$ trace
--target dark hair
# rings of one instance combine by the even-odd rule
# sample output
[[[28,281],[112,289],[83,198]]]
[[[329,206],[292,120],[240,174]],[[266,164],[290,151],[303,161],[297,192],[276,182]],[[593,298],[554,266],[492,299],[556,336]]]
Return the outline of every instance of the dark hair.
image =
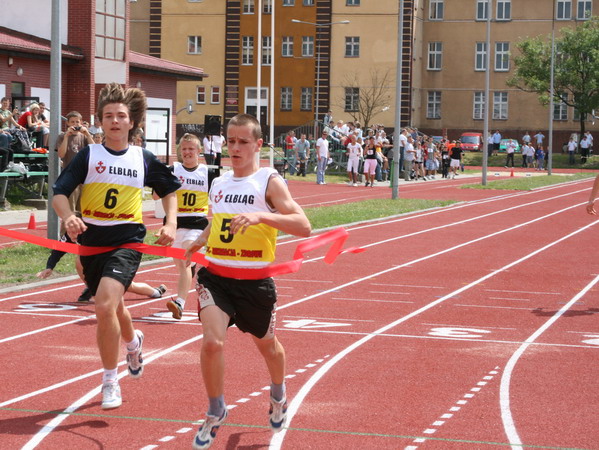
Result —
[[[253,116],[248,114],[237,114],[228,122],[228,127],[233,126],[248,126],[252,128],[252,134],[256,140],[262,139],[262,132],[260,124],[257,119]]]
[[[98,97],[97,116],[101,122],[103,118],[103,110],[106,105],[117,103],[125,105],[128,109],[130,121],[134,126],[129,130],[128,139],[130,141],[138,128],[143,128],[147,106],[146,96],[142,90],[135,88],[130,88],[124,89],[119,83],[113,82],[105,85],[101,90]]]

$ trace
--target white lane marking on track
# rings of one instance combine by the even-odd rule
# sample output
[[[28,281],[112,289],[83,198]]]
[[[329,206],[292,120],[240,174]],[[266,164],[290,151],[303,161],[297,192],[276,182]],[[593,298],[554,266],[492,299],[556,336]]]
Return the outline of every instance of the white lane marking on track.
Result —
[[[557,292],[551,292],[529,291],[509,290],[497,289],[484,289],[484,291],[493,292],[514,293],[521,293],[537,295],[561,295],[561,293]]]
[[[422,434],[434,434],[439,428],[445,424],[447,419],[454,417],[454,414],[450,413],[445,413],[438,418],[444,420],[437,420],[432,423],[431,426],[436,428],[428,428],[423,431]],[[469,404],[467,400],[459,400],[455,403],[462,406],[453,407],[449,407],[449,411],[459,411],[463,405]],[[487,373],[488,374],[482,378],[484,379],[493,379],[495,374],[497,374],[497,370],[494,370]],[[413,444],[422,443],[426,442],[427,439],[421,437],[416,439],[412,442]],[[467,393],[462,396],[469,399],[474,398],[476,394]],[[405,447],[405,449],[410,448],[415,450],[419,447],[414,445],[413,446]],[[480,391],[480,388],[473,388],[469,390],[477,392]],[[498,367],[494,368],[498,369]]]
[[[472,243],[481,241],[488,238],[498,235],[513,229],[516,229],[559,213],[580,206],[575,204],[574,206],[566,208],[507,229],[482,237],[476,239],[453,247],[444,251],[440,252],[415,260],[412,263],[423,261],[433,257],[456,249]],[[341,288],[358,283],[364,280],[374,278],[374,277],[397,269],[412,264],[408,263],[403,265],[395,266],[390,269],[383,270],[375,274],[372,274],[359,280],[355,280],[349,283],[344,284],[339,287],[328,290],[282,306],[279,309],[290,307],[308,300],[334,291]],[[28,445],[31,444],[34,446],[27,448],[35,448],[45,437],[48,434],[68,416],[68,410],[67,413],[52,420],[49,424],[45,426],[29,441]],[[443,297],[439,299],[407,316],[405,316],[396,323],[400,323],[440,303],[450,297]],[[160,353],[155,359],[161,356],[198,340],[204,336],[200,335],[192,339],[180,343]],[[98,394],[101,388],[102,387],[98,387],[79,400],[83,403],[79,403],[79,401],[72,405],[75,408],[70,411],[75,411],[80,406],[88,399]],[[362,341],[366,342],[376,335],[372,334],[357,342],[361,346]],[[334,359],[341,355],[343,358],[344,352],[349,353],[354,349],[350,347],[337,355]],[[281,442],[287,430],[284,430],[274,437],[279,437]],[[468,285],[455,292],[460,292],[467,289],[471,285]],[[593,222],[592,224],[585,227],[572,234],[572,235],[583,230],[597,222]],[[481,282],[491,276],[490,275],[480,279]],[[389,328],[395,325],[395,322],[387,326]],[[131,305],[128,308],[141,305]],[[154,299],[154,301],[159,301],[162,299]],[[148,358],[145,362],[151,362]],[[299,397],[295,397],[294,402]],[[335,364],[335,360],[331,366]],[[328,371],[328,368],[324,371],[324,372]],[[317,373],[323,369],[321,368]],[[302,402],[303,398],[298,404]],[[150,303],[150,301],[144,303]],[[313,376],[311,380],[315,377]],[[311,387],[307,390],[309,391]],[[295,412],[293,412],[292,417]]]
[[[565,305],[558,311],[545,323],[532,334],[514,353],[509,360],[501,377],[500,390],[500,403],[501,417],[508,440],[512,446],[512,449],[522,449],[522,442],[516,429],[515,423],[511,412],[510,393],[510,386],[513,371],[519,359],[530,345],[552,325],[581,298],[592,288],[599,282],[599,276],[597,276],[578,293]]]
[[[450,298],[473,287],[510,268],[580,233],[597,224],[599,219],[588,224],[504,266],[460,288],[455,291],[428,304],[375,331],[355,342],[338,353],[319,369],[298,392],[288,406],[287,426],[289,425],[297,412],[305,397],[321,378],[338,362],[354,350],[374,338],[380,333],[384,332],[428,310]],[[461,247],[471,243],[504,233],[508,230],[519,228],[523,226],[580,206],[585,203],[581,203],[562,209],[549,214],[501,231],[493,233],[484,238],[479,238],[460,245],[455,247]],[[280,449],[287,432],[287,428],[274,435],[271,440],[270,445],[272,449]],[[396,269],[392,268],[384,270],[364,278],[347,283],[336,288],[336,289],[358,283],[384,273],[390,273]],[[416,260],[410,263],[426,260],[438,254],[445,253],[453,249],[447,249],[440,252]],[[310,297],[285,305],[288,306],[306,301]]]

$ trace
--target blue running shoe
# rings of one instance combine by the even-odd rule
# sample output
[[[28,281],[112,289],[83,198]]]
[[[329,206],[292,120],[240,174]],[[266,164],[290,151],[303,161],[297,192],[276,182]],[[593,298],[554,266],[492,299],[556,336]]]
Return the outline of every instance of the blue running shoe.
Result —
[[[276,433],[282,430],[286,422],[287,406],[286,396],[279,403],[271,397],[270,399],[269,420],[269,424],[273,433]]]
[[[127,354],[126,359],[128,367],[129,375],[134,378],[138,378],[142,376],[143,370],[143,361],[142,352],[144,337],[144,333],[140,330],[135,330],[136,335],[137,335],[139,340],[139,344],[138,349]]]
[[[199,429],[194,439],[193,446],[194,449],[206,449],[211,446],[216,436],[218,430],[227,417],[228,413],[226,407],[221,417],[213,416],[207,414],[204,423]]]

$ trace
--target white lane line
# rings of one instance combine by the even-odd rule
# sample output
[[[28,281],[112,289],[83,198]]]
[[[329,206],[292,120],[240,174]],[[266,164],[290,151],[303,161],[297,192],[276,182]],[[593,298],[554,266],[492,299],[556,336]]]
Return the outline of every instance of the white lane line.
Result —
[[[523,354],[534,341],[552,325],[581,298],[592,288],[599,282],[599,275],[598,275],[545,323],[538,329],[516,350],[509,360],[503,373],[501,378],[500,389],[500,402],[501,416],[505,432],[513,449],[522,449],[522,442],[518,434],[512,414],[510,400],[510,385],[513,371],[518,361]]]
[[[434,301],[371,333],[347,347],[333,357],[317,371],[299,391],[288,406],[287,426],[288,427],[308,393],[333,366],[351,352],[382,333],[432,308],[455,296],[528,259],[586,230],[599,222],[599,219],[580,228],[504,266]],[[581,203],[532,220],[516,226],[488,235],[489,237],[501,234],[508,230],[515,229],[542,219],[580,206],[585,203]],[[287,428],[285,428],[271,438],[270,449],[280,449],[287,432]],[[343,287],[358,283],[377,275],[371,275],[362,279],[347,283]],[[456,247],[464,246],[470,244],[487,238],[479,238],[462,244]],[[415,262],[426,260],[436,255],[436,253],[416,260]],[[396,267],[381,271],[378,275],[394,271]],[[310,297],[285,305],[288,306],[306,301]],[[453,250],[447,249],[437,253],[440,254]]]
[[[484,291],[492,292],[511,293],[520,293],[536,295],[563,295],[559,292],[551,292],[529,291],[510,290],[498,289],[484,289]]]
[[[33,449],[58,426],[76,410],[101,392],[101,384],[77,400],[71,405],[45,425],[22,447],[22,450],[29,450]],[[203,337],[203,333],[197,336],[179,343],[166,349],[160,351],[148,357],[144,357],[145,365],[161,357],[199,340]],[[124,370],[117,376],[118,380],[128,375],[128,371]]]

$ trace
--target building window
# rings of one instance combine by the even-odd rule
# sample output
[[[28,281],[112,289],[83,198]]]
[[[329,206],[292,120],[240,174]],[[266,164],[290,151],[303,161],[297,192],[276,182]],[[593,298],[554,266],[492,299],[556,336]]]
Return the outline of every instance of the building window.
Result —
[[[212,86],[211,89],[211,104],[220,104],[220,87],[218,86]]]
[[[201,36],[188,36],[188,46],[187,53],[190,54],[200,54],[202,53],[201,42]]]
[[[477,0],[476,5],[476,20],[487,20],[488,16],[488,10],[489,0]]]
[[[281,49],[283,58],[284,57],[293,57],[293,46],[294,42],[292,36],[284,36],[282,39],[282,44]]]
[[[473,107],[473,120],[483,120],[485,112],[485,92],[474,92]]]
[[[266,14],[272,14],[272,1],[274,0],[263,0],[263,13]]]
[[[281,87],[281,98],[280,109],[283,111],[291,111],[292,109],[292,101],[293,91],[292,87]]]
[[[309,87],[302,87],[301,93],[301,97],[300,110],[305,111],[311,111],[312,109],[312,102],[313,102],[312,98],[313,94],[312,93],[313,89]]]
[[[590,18],[592,14],[592,0],[578,0],[577,7],[577,19],[580,20],[585,20],[590,19]]]
[[[428,46],[428,63],[427,70],[441,70],[442,66],[442,42],[430,42]]]
[[[243,14],[254,14],[254,0],[243,0]]]
[[[312,36],[303,36],[302,39],[302,56],[305,57],[313,57],[314,55],[314,37]]]
[[[206,90],[205,86],[197,86],[196,89],[196,103],[199,104],[205,104],[206,102]]]
[[[295,0],[283,0],[283,2],[282,6],[294,6],[295,4]]]
[[[580,122],[581,118],[581,114],[580,111],[576,108],[574,108],[573,121],[578,122]],[[589,113],[585,114],[584,121],[587,122],[589,121]]]
[[[508,92],[494,92],[493,97],[493,120],[507,120],[508,116]]]
[[[486,42],[477,42],[475,45],[475,71],[486,71],[486,61],[487,57],[486,52]]]
[[[497,13],[496,18],[499,22],[501,20],[508,21],[506,20],[511,20],[511,0],[497,0]]]
[[[441,91],[428,91],[427,114],[427,119],[441,119]]]
[[[263,36],[262,39],[262,65],[271,65],[272,61],[272,53],[271,36]]]
[[[96,12],[95,57],[121,61],[124,60],[125,54],[126,0],[98,0],[96,3]]]
[[[495,52],[495,71],[509,71],[509,42],[497,42]]]
[[[553,120],[560,121],[567,121],[568,117],[568,108],[564,100],[554,102]],[[564,92],[560,95],[561,99],[566,99],[568,94]]]
[[[306,6],[314,6],[314,0],[303,0],[303,5]]]
[[[360,6],[360,0],[346,0],[346,6]]]
[[[359,110],[359,103],[360,93],[358,87],[345,87],[345,99],[344,112],[354,112]]]
[[[559,20],[570,20],[572,16],[572,0],[557,0],[556,19]]]
[[[253,65],[253,60],[254,40],[253,36],[242,36],[242,65]]]
[[[444,0],[429,0],[429,20],[443,20],[444,8]]]
[[[358,37],[345,37],[345,57],[359,57],[360,43],[360,38]]]

